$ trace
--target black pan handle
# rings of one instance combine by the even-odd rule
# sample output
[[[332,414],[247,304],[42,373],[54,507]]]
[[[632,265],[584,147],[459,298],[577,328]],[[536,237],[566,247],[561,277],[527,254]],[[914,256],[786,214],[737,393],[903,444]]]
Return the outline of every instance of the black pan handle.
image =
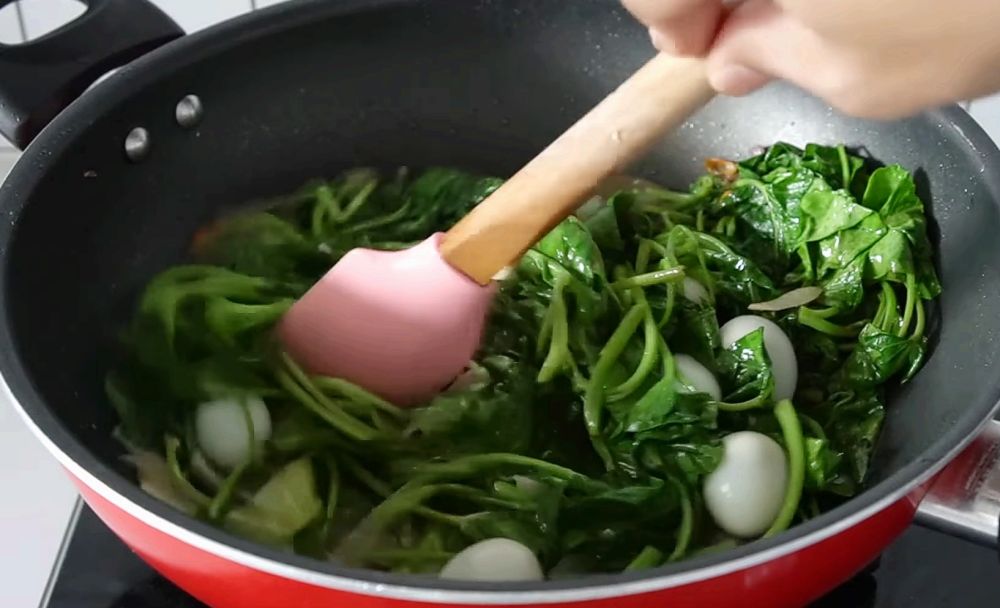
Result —
[[[183,30],[170,18],[147,0],[82,0],[87,7],[86,12],[70,23],[33,41],[15,45],[0,44],[0,133],[22,150],[60,112],[82,93],[100,76],[184,34]],[[1,9],[15,0],[0,0]]]

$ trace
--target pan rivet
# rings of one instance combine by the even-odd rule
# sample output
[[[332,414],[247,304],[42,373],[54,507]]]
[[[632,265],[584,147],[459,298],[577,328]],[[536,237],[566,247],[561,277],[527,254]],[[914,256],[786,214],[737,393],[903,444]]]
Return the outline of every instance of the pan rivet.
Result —
[[[199,97],[195,95],[187,95],[180,100],[177,105],[175,111],[175,117],[178,124],[184,128],[191,128],[197,125],[201,120],[203,116],[203,106]]]
[[[149,133],[145,128],[137,127],[131,130],[126,137],[124,146],[126,155],[131,161],[136,162],[144,160],[148,155],[151,145]]]

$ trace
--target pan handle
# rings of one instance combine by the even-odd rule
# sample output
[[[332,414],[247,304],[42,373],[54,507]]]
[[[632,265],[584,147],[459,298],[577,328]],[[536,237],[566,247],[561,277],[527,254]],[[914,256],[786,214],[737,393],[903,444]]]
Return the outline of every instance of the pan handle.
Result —
[[[980,435],[936,477],[917,510],[916,520],[919,524],[990,547],[997,547],[1000,528],[1000,421],[989,422]]]
[[[147,0],[82,0],[87,7],[85,12],[75,20],[35,40],[15,45],[0,44],[0,133],[22,150],[61,111],[80,95],[100,76],[184,34],[183,30],[170,18]],[[1,9],[15,0],[0,0]]]

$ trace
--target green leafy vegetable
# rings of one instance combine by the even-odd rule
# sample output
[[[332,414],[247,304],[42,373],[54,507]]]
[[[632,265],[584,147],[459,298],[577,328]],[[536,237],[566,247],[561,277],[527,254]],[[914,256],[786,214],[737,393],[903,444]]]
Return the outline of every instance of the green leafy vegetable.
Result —
[[[123,353],[105,381],[142,488],[177,508],[245,537],[315,557],[397,572],[433,574],[471,543],[494,537],[512,538],[534,551],[551,577],[649,568],[736,544],[722,538],[701,497],[702,483],[723,459],[723,437],[738,430],[764,433],[783,445],[791,472],[780,513],[765,535],[774,535],[861,490],[886,412],[885,387],[916,374],[927,352],[928,301],[939,294],[923,205],[910,172],[896,165],[874,168],[842,146],[778,144],[740,163],[714,158],[688,192],[675,192],[641,180],[615,179],[579,213],[549,231],[500,285],[481,347],[466,371],[438,396],[416,408],[402,409],[343,379],[310,375],[282,351],[271,330],[287,309],[339,258],[354,247],[401,249],[448,228],[503,182],[442,167],[386,174],[370,169],[351,170],[240,214],[220,218],[196,234],[188,263],[167,269],[149,282],[122,337]],[[273,427],[249,461],[231,471],[216,469],[198,444],[195,417],[200,402],[254,395],[265,401]],[[750,309],[774,319],[793,341],[800,371],[795,401],[774,402],[774,370],[760,329],[722,348],[719,324]],[[718,401],[677,374],[675,353],[689,354],[718,379],[724,398]]]
[[[255,493],[246,504],[230,511],[225,516],[224,527],[231,531],[265,543],[280,544],[290,542],[293,535],[319,516],[324,506],[317,493],[311,462],[306,458],[300,458],[283,467]]]
[[[756,405],[763,405],[769,402],[774,389],[774,382],[771,364],[764,345],[764,329],[759,328],[735,342],[720,354],[719,365],[724,383],[728,390],[726,400],[737,402],[751,402]]]

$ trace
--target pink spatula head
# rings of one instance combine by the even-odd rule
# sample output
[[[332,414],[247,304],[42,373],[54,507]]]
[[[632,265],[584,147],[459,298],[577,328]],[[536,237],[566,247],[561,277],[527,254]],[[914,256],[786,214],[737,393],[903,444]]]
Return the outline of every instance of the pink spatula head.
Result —
[[[350,252],[287,312],[279,326],[279,335],[290,355],[311,372],[348,379],[403,406],[422,402],[441,390],[461,372],[476,351],[494,289],[487,287],[498,272],[516,263],[523,253],[587,199],[603,180],[637,158],[664,133],[677,126],[714,96],[700,60],[659,55],[650,61],[444,235],[436,235],[411,250],[395,252],[357,250]]]
[[[285,314],[278,328],[280,338],[291,356],[307,369],[317,373],[348,379],[400,405],[409,405],[427,400],[446,387],[471,360],[479,344],[486,316],[495,290],[492,285],[479,285],[444,261],[439,252],[442,234],[437,234],[411,249],[391,252],[357,249],[349,252]]]

